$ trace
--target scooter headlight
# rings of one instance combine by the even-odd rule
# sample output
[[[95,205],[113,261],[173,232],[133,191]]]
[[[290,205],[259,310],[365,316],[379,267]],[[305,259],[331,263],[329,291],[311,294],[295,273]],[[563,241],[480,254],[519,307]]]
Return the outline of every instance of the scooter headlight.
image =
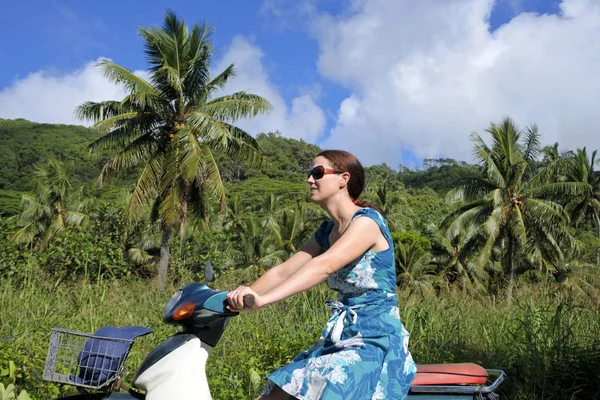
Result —
[[[166,305],[164,309],[164,316],[167,317],[180,299],[183,293],[181,290],[175,293],[170,299]]]

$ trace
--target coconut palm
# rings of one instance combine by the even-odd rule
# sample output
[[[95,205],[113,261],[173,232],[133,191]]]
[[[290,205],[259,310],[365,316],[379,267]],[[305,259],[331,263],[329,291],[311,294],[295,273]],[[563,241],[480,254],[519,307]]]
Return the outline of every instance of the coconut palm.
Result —
[[[125,68],[107,60],[98,64],[108,79],[123,86],[129,93],[122,101],[86,102],[77,108],[78,118],[92,120],[103,135],[89,146],[91,150],[116,150],[117,154],[105,164],[99,179],[103,180],[110,172],[138,167],[141,171],[129,206],[134,213],[148,203],[153,203],[153,218],[160,221],[162,233],[158,280],[159,287],[164,287],[168,267],[169,241],[174,229],[184,232],[190,213],[202,215],[206,209],[205,205],[207,194],[216,195],[223,209],[225,205],[225,193],[218,166],[213,155],[213,150],[254,158],[258,156],[259,146],[255,139],[246,132],[231,124],[241,118],[253,117],[270,109],[269,101],[257,95],[241,92],[214,97],[235,74],[234,65],[230,65],[212,79],[209,70],[213,50],[211,43],[212,29],[206,25],[195,25],[191,29],[171,11],[166,11],[163,28],[138,29],[145,42],[145,51],[149,66],[149,81],[137,76]]]
[[[13,240],[18,243],[24,243],[36,246],[39,251],[45,250],[54,237],[61,234],[70,226],[79,226],[87,222],[88,217],[85,212],[91,201],[83,199],[83,186],[78,189],[73,188],[70,181],[70,167],[56,160],[49,160],[46,165],[38,166],[34,169],[33,195],[23,194],[21,204],[24,211],[15,218],[22,228],[13,236]]]
[[[600,299],[600,295],[599,284],[600,268],[596,265],[585,263],[578,260],[567,260],[556,267],[555,273],[553,275],[554,281],[558,283],[562,288],[575,295],[587,298],[597,304]]]
[[[585,192],[585,185],[573,182],[558,182],[548,183],[548,176],[552,171],[537,167],[535,162],[540,150],[539,134],[536,126],[530,126],[523,132],[518,129],[510,118],[506,118],[499,124],[492,123],[486,131],[491,135],[491,146],[487,145],[479,135],[473,134],[472,138],[475,144],[474,154],[483,173],[484,178],[472,178],[448,193],[447,198],[450,202],[466,202],[444,220],[443,226],[448,228],[450,235],[454,236],[474,226],[486,239],[485,244],[480,247],[478,263],[489,259],[494,245],[502,249],[502,265],[508,282],[506,295],[508,304],[511,302],[517,267],[516,262],[520,254],[531,253],[536,249],[544,250],[538,254],[547,254],[555,260],[564,259],[563,247],[568,249],[575,247],[575,241],[565,228],[569,218],[562,206],[555,199],[573,196]]]
[[[239,240],[233,243],[233,247],[231,251],[232,257],[231,262],[234,263],[234,269],[238,272],[241,279],[246,282],[250,282],[256,279],[266,270],[282,262],[286,254],[284,250],[278,249],[270,236],[265,233],[264,226],[258,218],[254,216],[248,216],[244,222],[244,229]]]
[[[265,196],[260,203],[260,210],[264,217],[263,224],[266,229],[272,229],[277,226],[277,221],[278,217],[282,212],[280,206],[281,196],[276,196],[273,192]]]
[[[598,235],[600,238],[600,171],[595,170],[595,165],[599,164],[600,160],[596,160],[597,150],[593,151],[590,158],[587,154],[586,147],[579,149],[571,156],[571,167],[567,174],[568,178],[575,182],[579,182],[588,186],[589,190],[584,193],[584,195],[573,198],[568,205],[572,220],[576,226],[580,224],[581,220],[587,217],[591,218],[594,222],[598,230]]]
[[[432,293],[436,284],[441,279],[436,274],[435,266],[430,263],[431,255],[427,252],[421,249],[413,242],[401,243],[400,241],[395,248],[397,279],[397,285],[402,288],[410,288],[411,293],[417,291],[422,294]]]
[[[285,210],[280,213],[274,224],[270,224],[266,226],[274,239],[275,247],[284,252],[283,258],[288,258],[298,251],[298,248],[308,240],[313,233],[313,226],[312,221],[308,212],[308,206],[304,204],[298,208]]]
[[[570,166],[570,160],[573,154],[571,151],[559,152],[557,141],[553,146],[546,146],[541,150],[542,160],[539,166],[546,170],[546,174],[549,182],[567,181],[566,171]]]
[[[485,240],[475,227],[471,226],[468,230],[461,232],[457,235],[453,235],[449,232],[435,231],[433,236],[430,263],[437,266],[438,274],[443,276],[451,283],[455,283],[463,290],[469,288],[480,292],[485,291],[485,283],[490,279],[485,267],[489,263],[474,262],[477,258],[477,250]]]
[[[231,233],[235,236],[240,234],[243,228],[244,221],[247,217],[247,210],[243,205],[241,199],[238,195],[234,195],[229,197],[227,203],[227,209],[223,225],[223,229],[227,232]]]
[[[406,199],[401,196],[398,191],[392,191],[387,180],[381,183],[369,187],[367,194],[367,200],[371,202],[381,210],[385,216],[391,231],[403,231],[412,228],[412,217],[414,213],[407,203]]]

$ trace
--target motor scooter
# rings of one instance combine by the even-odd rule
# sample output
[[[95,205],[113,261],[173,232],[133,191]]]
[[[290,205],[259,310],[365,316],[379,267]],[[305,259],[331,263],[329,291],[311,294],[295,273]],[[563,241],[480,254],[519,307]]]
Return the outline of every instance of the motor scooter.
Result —
[[[133,389],[122,383],[121,376],[124,370],[124,363],[136,336],[147,334],[152,331],[142,327],[128,327],[122,331],[115,327],[112,331],[100,330],[95,334],[76,332],[63,329],[52,329],[50,343],[43,376],[44,380],[77,386],[81,394],[62,398],[62,400],[122,400],[141,399],[150,400],[183,399],[211,400],[211,396],[205,372],[206,363],[210,353],[220,339],[230,319],[238,314],[227,309],[226,291],[213,290],[204,283],[191,283],[179,290],[170,299],[163,310],[163,322],[180,326],[182,330],[176,333],[153,350],[140,365],[133,380]],[[460,364],[444,364],[418,365],[418,371],[408,396],[410,400],[433,400],[500,399],[495,392],[506,376],[502,370],[487,370],[476,364],[464,363]],[[205,282],[211,282],[215,277],[208,262],[205,268]],[[255,299],[251,296],[245,296],[244,300],[245,306],[251,306]],[[109,336],[102,332],[117,333]]]

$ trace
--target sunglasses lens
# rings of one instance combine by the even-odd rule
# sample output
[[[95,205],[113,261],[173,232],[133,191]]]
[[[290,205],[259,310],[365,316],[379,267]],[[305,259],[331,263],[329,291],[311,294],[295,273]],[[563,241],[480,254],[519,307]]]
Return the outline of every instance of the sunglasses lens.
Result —
[[[309,171],[308,176],[308,177],[313,176],[314,179],[316,180],[321,179],[324,175],[324,169],[322,166],[318,166]]]
[[[324,168],[320,167],[317,167],[313,169],[313,175],[314,179],[319,179],[323,178],[324,174]]]

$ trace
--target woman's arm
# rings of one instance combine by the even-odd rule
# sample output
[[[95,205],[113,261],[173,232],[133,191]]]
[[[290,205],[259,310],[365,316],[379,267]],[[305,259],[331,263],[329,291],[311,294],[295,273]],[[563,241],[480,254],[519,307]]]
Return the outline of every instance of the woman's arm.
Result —
[[[251,285],[251,289],[258,294],[262,295],[268,292],[278,285],[285,281],[299,269],[313,258],[318,256],[321,252],[321,248],[313,235],[300,249],[299,251],[283,263],[277,266],[272,268],[259,278],[255,283]]]
[[[255,308],[260,308],[279,301],[298,293],[305,291],[324,281],[331,275],[341,268],[359,257],[375,245],[378,235],[381,235],[380,229],[376,222],[369,218],[357,218],[348,228],[346,232],[337,240],[331,248],[321,255],[312,259],[299,268],[284,281],[256,299]]]

